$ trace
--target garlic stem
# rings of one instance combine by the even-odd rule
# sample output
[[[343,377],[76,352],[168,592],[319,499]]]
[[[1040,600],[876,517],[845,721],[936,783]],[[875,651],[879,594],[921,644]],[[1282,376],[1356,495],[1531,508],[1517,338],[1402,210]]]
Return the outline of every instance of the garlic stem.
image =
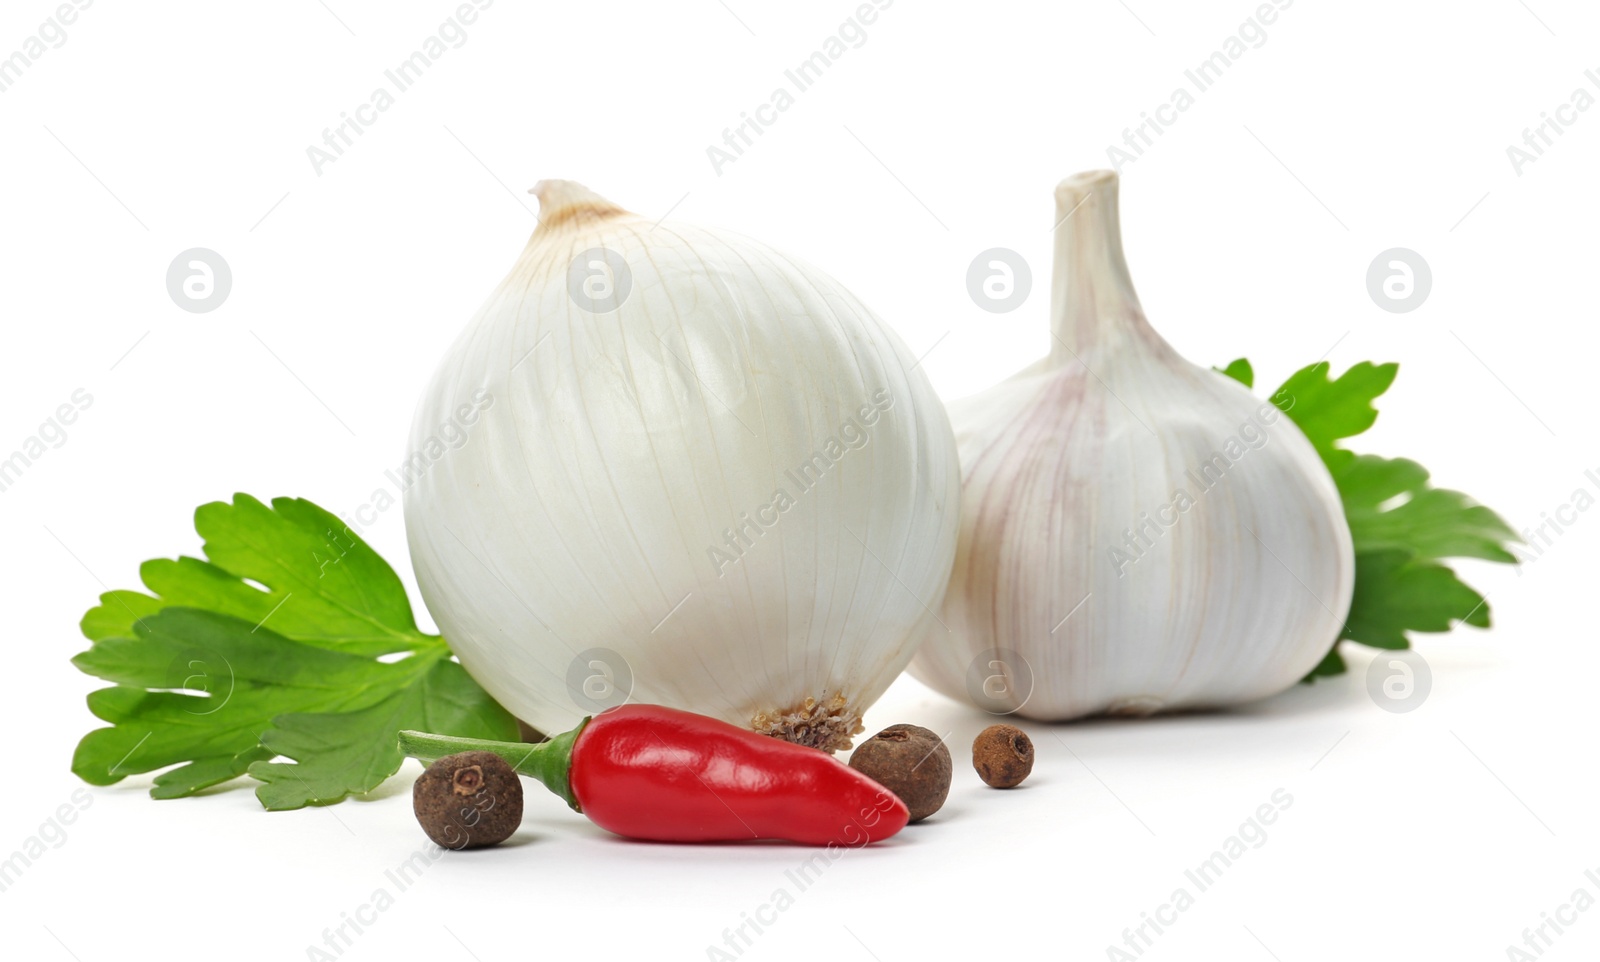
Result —
[[[1118,178],[1114,172],[1101,170],[1077,174],[1062,181],[1056,188],[1056,222],[1051,307],[1052,335],[1050,366],[1059,367],[1084,362],[1094,369],[1093,357],[1115,349],[1135,333],[1164,345],[1148,323],[1137,298],[1124,257],[1119,227]]]

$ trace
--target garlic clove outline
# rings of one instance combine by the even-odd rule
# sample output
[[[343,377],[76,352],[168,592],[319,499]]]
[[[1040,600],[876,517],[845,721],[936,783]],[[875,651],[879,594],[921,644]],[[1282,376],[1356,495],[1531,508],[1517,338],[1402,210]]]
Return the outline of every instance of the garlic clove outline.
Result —
[[[933,634],[909,670],[931,687],[994,712],[1050,720],[1231,705],[1271,695],[1297,683],[1332,647],[1348,613],[1354,578],[1353,548],[1336,487],[1314,449],[1288,417],[1229,378],[1184,359],[1148,324],[1124,260],[1118,216],[1118,176],[1107,170],[1070,176],[1057,187],[1050,353],[984,393],[948,405],[963,465],[962,515],[957,557],[941,615],[951,632]]]

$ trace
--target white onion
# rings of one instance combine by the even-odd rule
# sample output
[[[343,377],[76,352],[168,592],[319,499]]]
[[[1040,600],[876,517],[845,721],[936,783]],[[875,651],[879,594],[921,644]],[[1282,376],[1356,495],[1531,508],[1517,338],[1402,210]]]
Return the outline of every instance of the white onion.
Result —
[[[428,608],[467,670],[513,713],[545,732],[563,731],[583,716],[626,699],[685,708],[828,750],[847,746],[865,710],[900,672],[935,619],[955,553],[959,475],[953,437],[941,404],[902,342],[849,292],[817,269],[741,236],[639,218],[569,181],[538,185],[542,219],[517,264],[445,356],[415,415],[412,444],[419,448],[481,390],[491,399],[460,448],[443,453],[405,493],[411,555]],[[748,546],[724,537],[738,526]]]

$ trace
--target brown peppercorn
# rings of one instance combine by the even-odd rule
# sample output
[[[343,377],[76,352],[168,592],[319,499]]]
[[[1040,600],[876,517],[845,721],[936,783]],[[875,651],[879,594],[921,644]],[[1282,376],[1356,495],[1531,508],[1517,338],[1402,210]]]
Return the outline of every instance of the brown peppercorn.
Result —
[[[985,729],[977,736],[972,747],[974,767],[986,785],[997,788],[1012,788],[1024,781],[1031,772],[1034,761],[1034,748],[1028,735],[1017,727],[1005,724],[996,724]]]
[[[890,790],[905,803],[909,810],[911,823],[921,821],[936,812],[945,802],[952,780],[953,767],[950,753],[940,738],[932,731],[917,726],[901,724],[886,728],[858,747],[851,756],[848,764]]]
[[[520,825],[523,813],[523,793],[520,780],[510,765],[498,755],[483,751],[471,751],[439,758],[418,778],[413,787],[413,807],[418,821],[429,838],[442,847],[459,850],[494,845],[510,837]]]

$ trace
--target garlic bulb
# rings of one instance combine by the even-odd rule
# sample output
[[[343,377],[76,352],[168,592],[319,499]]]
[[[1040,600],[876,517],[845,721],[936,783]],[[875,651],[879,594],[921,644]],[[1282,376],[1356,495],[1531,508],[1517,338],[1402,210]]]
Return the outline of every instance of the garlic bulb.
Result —
[[[405,511],[413,561],[428,608],[467,670],[510,711],[543,731],[565,731],[583,716],[627,700],[685,708],[829,751],[848,746],[864,711],[902,670],[934,619],[954,558],[960,472],[949,422],[927,379],[901,341],[850,293],[817,269],[744,237],[641,218],[569,181],[539,184],[540,222],[516,265],[445,356],[414,417],[413,448],[419,450],[476,397],[478,411],[458,450],[441,450],[406,492]]]
[[[934,632],[910,670],[933,688],[991,710],[1050,720],[1225,705],[1267,696],[1292,685],[1329,652],[1348,612],[1355,577],[1351,538],[1334,483],[1309,442],[1286,416],[1228,377],[1187,362],[1151,328],[1140,308],[1122,255],[1116,174],[1091,171],[1058,185],[1050,355],[982,394],[949,406],[963,467],[962,515],[956,563],[941,615],[950,632]]]

